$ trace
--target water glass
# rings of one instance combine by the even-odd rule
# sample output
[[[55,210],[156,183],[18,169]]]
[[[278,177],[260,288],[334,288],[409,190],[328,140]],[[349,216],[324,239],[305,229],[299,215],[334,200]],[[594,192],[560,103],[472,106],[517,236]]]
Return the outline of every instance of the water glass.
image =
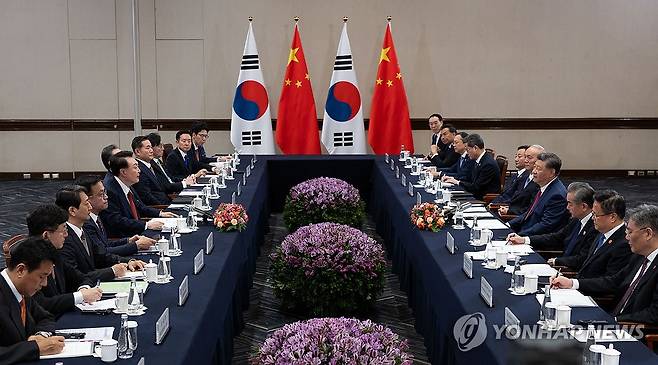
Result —
[[[518,270],[511,275],[513,275],[514,287],[513,289],[515,294],[524,294],[525,292],[525,277],[522,271]]]
[[[549,329],[556,329],[557,327],[557,305],[553,302],[548,302],[550,303],[546,303],[546,327]]]
[[[129,321],[127,322],[128,332],[128,345],[130,349],[134,352],[137,348],[138,346],[138,342],[137,331],[138,323],[135,321]]]
[[[454,218],[454,223],[453,228],[456,229],[460,230],[465,228],[464,225],[464,215],[463,211],[459,210],[458,209],[455,213]]]

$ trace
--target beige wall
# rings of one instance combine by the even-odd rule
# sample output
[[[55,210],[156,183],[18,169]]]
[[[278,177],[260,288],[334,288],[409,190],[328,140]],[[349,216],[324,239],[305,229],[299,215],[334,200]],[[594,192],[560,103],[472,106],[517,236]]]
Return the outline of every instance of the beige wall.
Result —
[[[654,0],[619,1],[615,0],[498,0],[416,0],[409,1],[375,0],[352,1],[284,0],[140,0],[142,112],[144,118],[228,118],[249,16],[255,16],[254,27],[267,88],[275,115],[291,35],[293,14],[301,17],[300,27],[320,117],[337,45],[342,16],[350,16],[349,32],[365,110],[369,110],[372,87],[387,14],[393,16],[393,32],[407,90],[412,117],[424,117],[435,110],[454,118],[611,117],[637,117],[658,115],[658,2]],[[0,0],[0,119],[105,119],[132,118],[133,106],[130,0]],[[508,132],[490,131],[484,135],[495,143],[506,146],[546,139],[558,153],[570,157],[574,168],[657,168],[651,146],[658,136],[658,131],[518,131]],[[32,171],[43,162],[65,171],[95,167],[98,146],[109,141],[129,144],[130,133],[101,132],[38,132],[35,156],[52,144],[60,146],[48,162],[25,161],[25,156],[14,155],[17,134],[2,131],[0,138],[0,171],[22,171],[28,162]],[[215,133],[212,143],[217,150],[229,150],[227,133]],[[610,153],[610,146],[636,146],[632,154]],[[597,151],[605,151],[605,158],[598,157]]]

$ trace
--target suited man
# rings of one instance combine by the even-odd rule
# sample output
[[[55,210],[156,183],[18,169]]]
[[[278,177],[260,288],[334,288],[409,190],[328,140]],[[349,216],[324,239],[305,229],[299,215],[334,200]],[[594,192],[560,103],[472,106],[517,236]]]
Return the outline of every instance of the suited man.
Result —
[[[133,138],[131,145],[140,170],[140,178],[138,182],[133,185],[143,203],[147,205],[169,205],[171,201],[164,187],[156,175],[154,167],[152,165],[153,155],[153,151],[151,143],[145,136],[138,136]]]
[[[433,113],[428,119],[428,123],[430,130],[432,133],[431,138],[430,149],[430,155],[433,148],[431,146],[433,145],[437,146],[437,151],[441,151],[446,147],[443,143],[440,138],[440,132],[443,125],[443,117],[437,113]],[[429,160],[429,154],[428,157]]]
[[[114,144],[111,144],[104,147],[101,152],[101,159],[102,163],[106,170],[106,174],[104,175],[104,181],[106,185],[113,177],[113,176],[110,170],[110,158],[115,154],[121,151],[119,147]]]
[[[56,205],[49,204],[37,207],[26,219],[29,233],[31,237],[39,237],[50,243],[55,249],[53,273],[48,278],[48,284],[32,297],[45,309],[57,317],[66,312],[74,310],[76,304],[85,303],[92,303],[101,299],[102,291],[98,288],[92,287],[98,279],[112,280],[114,276],[104,277],[97,272],[92,273],[88,276],[69,265],[62,257],[60,253],[68,233],[66,222],[68,218],[67,213]]]
[[[656,257],[658,253],[658,207],[654,205],[641,205],[630,214],[625,232],[631,250],[634,255],[622,269],[613,274],[602,277],[577,279],[568,279],[562,276],[551,279],[552,285],[559,288],[570,288],[577,289],[587,295],[615,294],[617,304],[611,314],[619,321],[629,321],[650,324],[658,324],[658,261]]]
[[[143,204],[134,190],[130,187],[139,181],[140,171],[136,160],[132,156],[132,152],[122,151],[111,157],[110,161],[113,177],[105,187],[108,197],[108,208],[100,212],[100,217],[109,237],[126,237],[142,233],[145,229],[161,230],[163,225],[162,221],[150,220],[145,222],[140,220],[141,217],[176,217],[173,213],[160,211]]]
[[[518,147],[514,158],[515,164],[517,170],[515,174],[513,174],[502,193],[492,201],[492,204],[502,205],[508,203],[516,192],[522,189],[523,186],[527,185],[527,180],[531,175],[532,166],[534,166],[534,161],[529,162],[526,156],[526,150],[531,146],[523,145]],[[542,150],[535,153],[535,159],[538,154],[543,151],[543,147]],[[530,162],[532,164],[530,168],[526,168]]]
[[[205,150],[205,144],[209,138],[209,129],[207,123],[202,121],[194,121],[190,129],[191,132],[192,142],[190,153],[200,166],[208,171],[212,170],[211,162],[216,162],[216,158],[207,156]]]
[[[475,165],[472,172],[472,177],[470,181],[459,180],[453,177],[446,177],[445,182],[461,186],[465,190],[471,193],[477,199],[481,200],[488,193],[500,193],[500,171],[498,165],[492,156],[486,152],[484,142],[479,134],[470,134],[466,139],[466,148],[469,158],[475,161]]]
[[[469,181],[472,177],[472,171],[476,161],[470,159],[466,150],[466,144],[464,141],[469,134],[465,132],[460,132],[455,137],[453,141],[454,150],[460,155],[459,159],[449,168],[443,168],[438,171],[431,173],[435,176],[441,176],[442,180],[447,176],[451,176],[459,180]]]
[[[454,139],[457,133],[457,131],[455,127],[449,124],[446,124],[442,126],[440,133],[440,138],[444,146],[442,150],[438,150],[438,146],[432,145],[431,148],[431,153],[428,158],[432,163],[432,164],[438,168],[448,168],[458,161],[460,154],[455,151],[453,144]]]
[[[167,194],[175,193],[179,193],[185,188],[195,183],[197,176],[195,175],[191,175],[180,181],[175,181],[170,177],[165,168],[164,163],[162,160],[164,152],[164,148],[162,144],[160,135],[156,133],[151,133],[146,136],[151,144],[153,152],[153,158],[151,161],[151,165],[160,184],[164,189]],[[200,176],[202,174],[196,173]]]
[[[200,172],[202,177],[207,173],[192,156],[190,152],[192,143],[191,132],[183,130],[176,132],[176,140],[177,146],[167,157],[166,164],[166,170],[170,177],[175,181],[181,181],[192,174]]]
[[[564,225],[568,219],[568,214],[566,210],[566,189],[558,177],[562,163],[559,157],[553,153],[544,152],[539,155],[533,170],[533,180],[539,185],[540,189],[527,211],[523,214],[518,216],[509,222],[510,228],[520,235],[534,235],[552,232],[558,230]]]
[[[118,278],[124,276],[127,270],[133,271],[143,268],[144,262],[137,260],[133,260],[108,253],[105,248],[95,244],[88,238],[88,234],[83,229],[83,225],[90,217],[89,213],[91,209],[88,197],[82,186],[66,186],[57,193],[55,204],[68,212],[67,227],[69,232],[62,249],[62,255],[68,264],[86,274],[98,270],[107,277]]]
[[[64,338],[60,336],[50,336],[55,327],[52,315],[45,310],[31,298],[42,288],[47,285],[47,278],[52,273],[55,251],[52,245],[39,238],[31,237],[12,246],[10,252],[11,258],[7,263],[7,267],[0,274],[0,363],[7,364],[38,360],[41,355],[48,355],[60,353],[64,346]]]
[[[524,163],[524,171],[513,180],[507,187],[503,193],[493,200],[491,204],[496,205],[500,205],[497,210],[498,215],[520,215],[525,213],[533,201],[539,189],[539,185],[533,181],[532,171],[537,160],[538,155],[544,151],[543,147],[539,145],[534,145],[526,148],[523,159]]]
[[[145,250],[156,243],[154,239],[141,235],[136,235],[119,239],[112,240],[108,239],[106,230],[102,222],[99,217],[99,213],[108,208],[108,199],[103,182],[98,175],[84,175],[75,180],[75,184],[83,187],[88,197],[91,206],[90,217],[83,225],[83,230],[87,233],[87,237],[95,244],[105,248],[109,253],[121,256],[131,256],[136,254],[140,250]]]
[[[571,215],[569,223],[558,231],[539,235],[525,236],[520,236],[514,233],[510,234],[507,241],[513,244],[528,244],[539,250],[558,250],[563,251],[562,257],[549,259],[548,263],[552,265],[568,266],[577,270],[581,265],[573,263],[573,258],[578,255],[588,255],[590,245],[595,240],[598,233],[594,226],[592,208],[594,200],[594,191],[589,184],[582,182],[573,182],[567,188],[567,209]]]

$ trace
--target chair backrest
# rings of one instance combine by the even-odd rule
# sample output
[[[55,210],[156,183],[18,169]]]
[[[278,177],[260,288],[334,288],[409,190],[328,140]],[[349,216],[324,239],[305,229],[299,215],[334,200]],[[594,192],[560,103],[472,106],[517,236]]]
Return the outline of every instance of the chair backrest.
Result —
[[[496,161],[498,165],[500,171],[500,175],[501,191],[503,191],[505,187],[505,183],[508,165],[508,161],[507,157],[500,155],[496,157]]]
[[[7,263],[10,258],[10,253],[9,253],[11,246],[20,241],[28,237],[27,236],[26,234],[19,234],[14,236],[13,236],[4,241],[3,245],[2,246],[3,255],[5,260],[5,264]]]
[[[496,153],[494,149],[490,148],[485,148],[485,151],[491,154],[491,156],[495,159],[496,157]]]
[[[171,152],[174,148],[172,144],[170,143],[165,143],[167,144],[163,144],[163,152],[162,161],[165,162],[167,157]]]

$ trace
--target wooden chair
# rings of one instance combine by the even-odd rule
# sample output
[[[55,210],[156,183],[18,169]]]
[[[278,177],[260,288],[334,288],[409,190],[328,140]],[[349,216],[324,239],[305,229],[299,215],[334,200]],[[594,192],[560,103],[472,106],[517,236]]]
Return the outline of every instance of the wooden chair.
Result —
[[[168,144],[163,144],[163,152],[162,161],[163,163],[166,162],[166,159],[169,154],[174,148],[172,144],[170,143],[166,143]]]
[[[19,234],[14,236],[13,236],[6,240],[3,244],[2,248],[3,254],[5,261],[6,264],[10,258],[10,248],[16,243],[28,237],[24,234]]]

